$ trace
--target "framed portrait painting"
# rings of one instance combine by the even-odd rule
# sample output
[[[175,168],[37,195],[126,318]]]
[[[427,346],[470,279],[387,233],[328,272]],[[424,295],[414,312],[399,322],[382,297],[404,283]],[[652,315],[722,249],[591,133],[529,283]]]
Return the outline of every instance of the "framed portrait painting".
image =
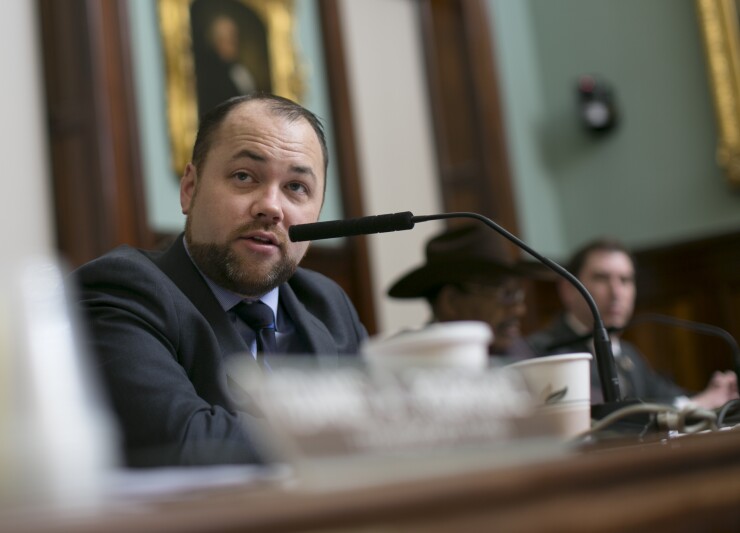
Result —
[[[199,117],[223,100],[256,91],[273,93],[298,101],[302,99],[303,85],[294,38],[295,12],[292,0],[158,0],[158,15],[165,61],[167,118],[174,170],[177,175],[181,174],[190,156],[190,150],[194,143]]]
[[[724,169],[730,185],[740,189],[740,19],[738,15],[738,4],[740,0],[695,0],[705,48],[710,83],[717,117],[719,138],[716,155],[718,164]]]

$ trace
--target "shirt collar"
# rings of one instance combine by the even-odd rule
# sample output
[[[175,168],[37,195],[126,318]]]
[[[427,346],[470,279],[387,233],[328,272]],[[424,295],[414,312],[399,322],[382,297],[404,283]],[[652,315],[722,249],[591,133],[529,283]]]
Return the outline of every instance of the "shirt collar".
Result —
[[[188,256],[207,284],[213,293],[222,309],[227,312],[241,301],[253,302],[254,301],[261,301],[270,307],[275,317],[275,323],[278,324],[278,316],[279,286],[275,288],[258,298],[246,298],[217,284],[202,272],[190,254],[184,235],[183,237],[183,243]]]

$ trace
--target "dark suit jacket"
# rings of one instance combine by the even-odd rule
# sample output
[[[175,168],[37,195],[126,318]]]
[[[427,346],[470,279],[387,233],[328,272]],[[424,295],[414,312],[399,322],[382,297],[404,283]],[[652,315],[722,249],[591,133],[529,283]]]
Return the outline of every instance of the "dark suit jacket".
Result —
[[[225,62],[212,52],[206,51],[203,56],[203,60],[198,62],[196,74],[197,91],[199,115],[202,116],[211,109],[220,103],[230,98],[241,95],[241,92],[231,79],[229,71],[231,64]]]
[[[672,382],[656,373],[635,346],[625,340],[620,340],[621,354],[615,357],[615,361],[620,385],[620,391],[623,398],[631,398],[664,402],[672,402],[676,397],[686,394],[684,390]],[[564,315],[561,315],[546,329],[529,336],[527,340],[535,353],[539,356],[580,352],[593,352],[592,344],[588,341],[575,342],[552,349],[552,346],[566,342],[571,339],[576,339],[580,337],[567,323]],[[603,395],[596,361],[592,359],[591,370],[591,381],[592,403],[603,403]]]
[[[147,252],[123,246],[79,268],[73,275],[77,285],[88,334],[114,409],[119,419],[128,463],[135,466],[258,462],[262,459],[244,426],[248,423],[259,424],[259,414],[228,377],[224,362],[231,354],[249,350],[185,251],[182,237],[178,237],[166,252]],[[357,354],[360,342],[368,336],[347,296],[337,284],[320,274],[299,268],[289,282],[280,286],[280,306],[296,326],[291,351],[320,354]],[[260,371],[255,361],[245,357],[256,371]]]

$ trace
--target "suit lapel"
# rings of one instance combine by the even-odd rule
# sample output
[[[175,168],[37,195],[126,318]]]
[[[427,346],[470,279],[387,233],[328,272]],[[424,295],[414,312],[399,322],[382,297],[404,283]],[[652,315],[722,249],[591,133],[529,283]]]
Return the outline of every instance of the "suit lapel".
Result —
[[[293,290],[288,283],[284,283],[280,288],[280,300],[281,304],[290,317],[296,329],[296,333],[305,341],[305,348],[302,353],[313,353],[323,355],[333,355],[337,354],[337,348],[335,340],[323,322],[309,312],[306,308],[300,301]]]
[[[182,233],[175,240],[168,250],[159,256],[151,258],[158,266],[178,287],[188,298],[211,326],[221,351],[222,358],[236,352],[243,352],[249,349],[230,321],[228,315],[221,307],[217,300],[188,255],[184,247]]]
[[[210,289],[186,252],[181,234],[163,254],[151,258],[167,276],[179,287],[212,327],[223,356],[247,350],[246,344],[231,323],[227,314],[221,307]],[[304,342],[302,352],[329,355],[337,354],[336,342],[324,323],[308,311],[298,298],[289,284],[285,283],[280,286],[280,304],[290,317],[294,325],[297,334]],[[257,363],[252,360],[251,364],[258,368]]]

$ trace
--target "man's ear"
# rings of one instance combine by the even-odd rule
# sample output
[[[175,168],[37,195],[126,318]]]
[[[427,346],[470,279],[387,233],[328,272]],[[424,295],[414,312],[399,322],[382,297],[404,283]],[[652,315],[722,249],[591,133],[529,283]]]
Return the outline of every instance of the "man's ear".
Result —
[[[180,198],[182,213],[187,215],[189,213],[191,206],[197,183],[197,169],[190,161],[186,166],[180,182]]]
[[[458,308],[457,310],[459,291],[452,285],[444,285],[438,292],[435,299],[433,307],[434,313],[436,318],[441,321],[449,320],[452,317],[458,316]]]

